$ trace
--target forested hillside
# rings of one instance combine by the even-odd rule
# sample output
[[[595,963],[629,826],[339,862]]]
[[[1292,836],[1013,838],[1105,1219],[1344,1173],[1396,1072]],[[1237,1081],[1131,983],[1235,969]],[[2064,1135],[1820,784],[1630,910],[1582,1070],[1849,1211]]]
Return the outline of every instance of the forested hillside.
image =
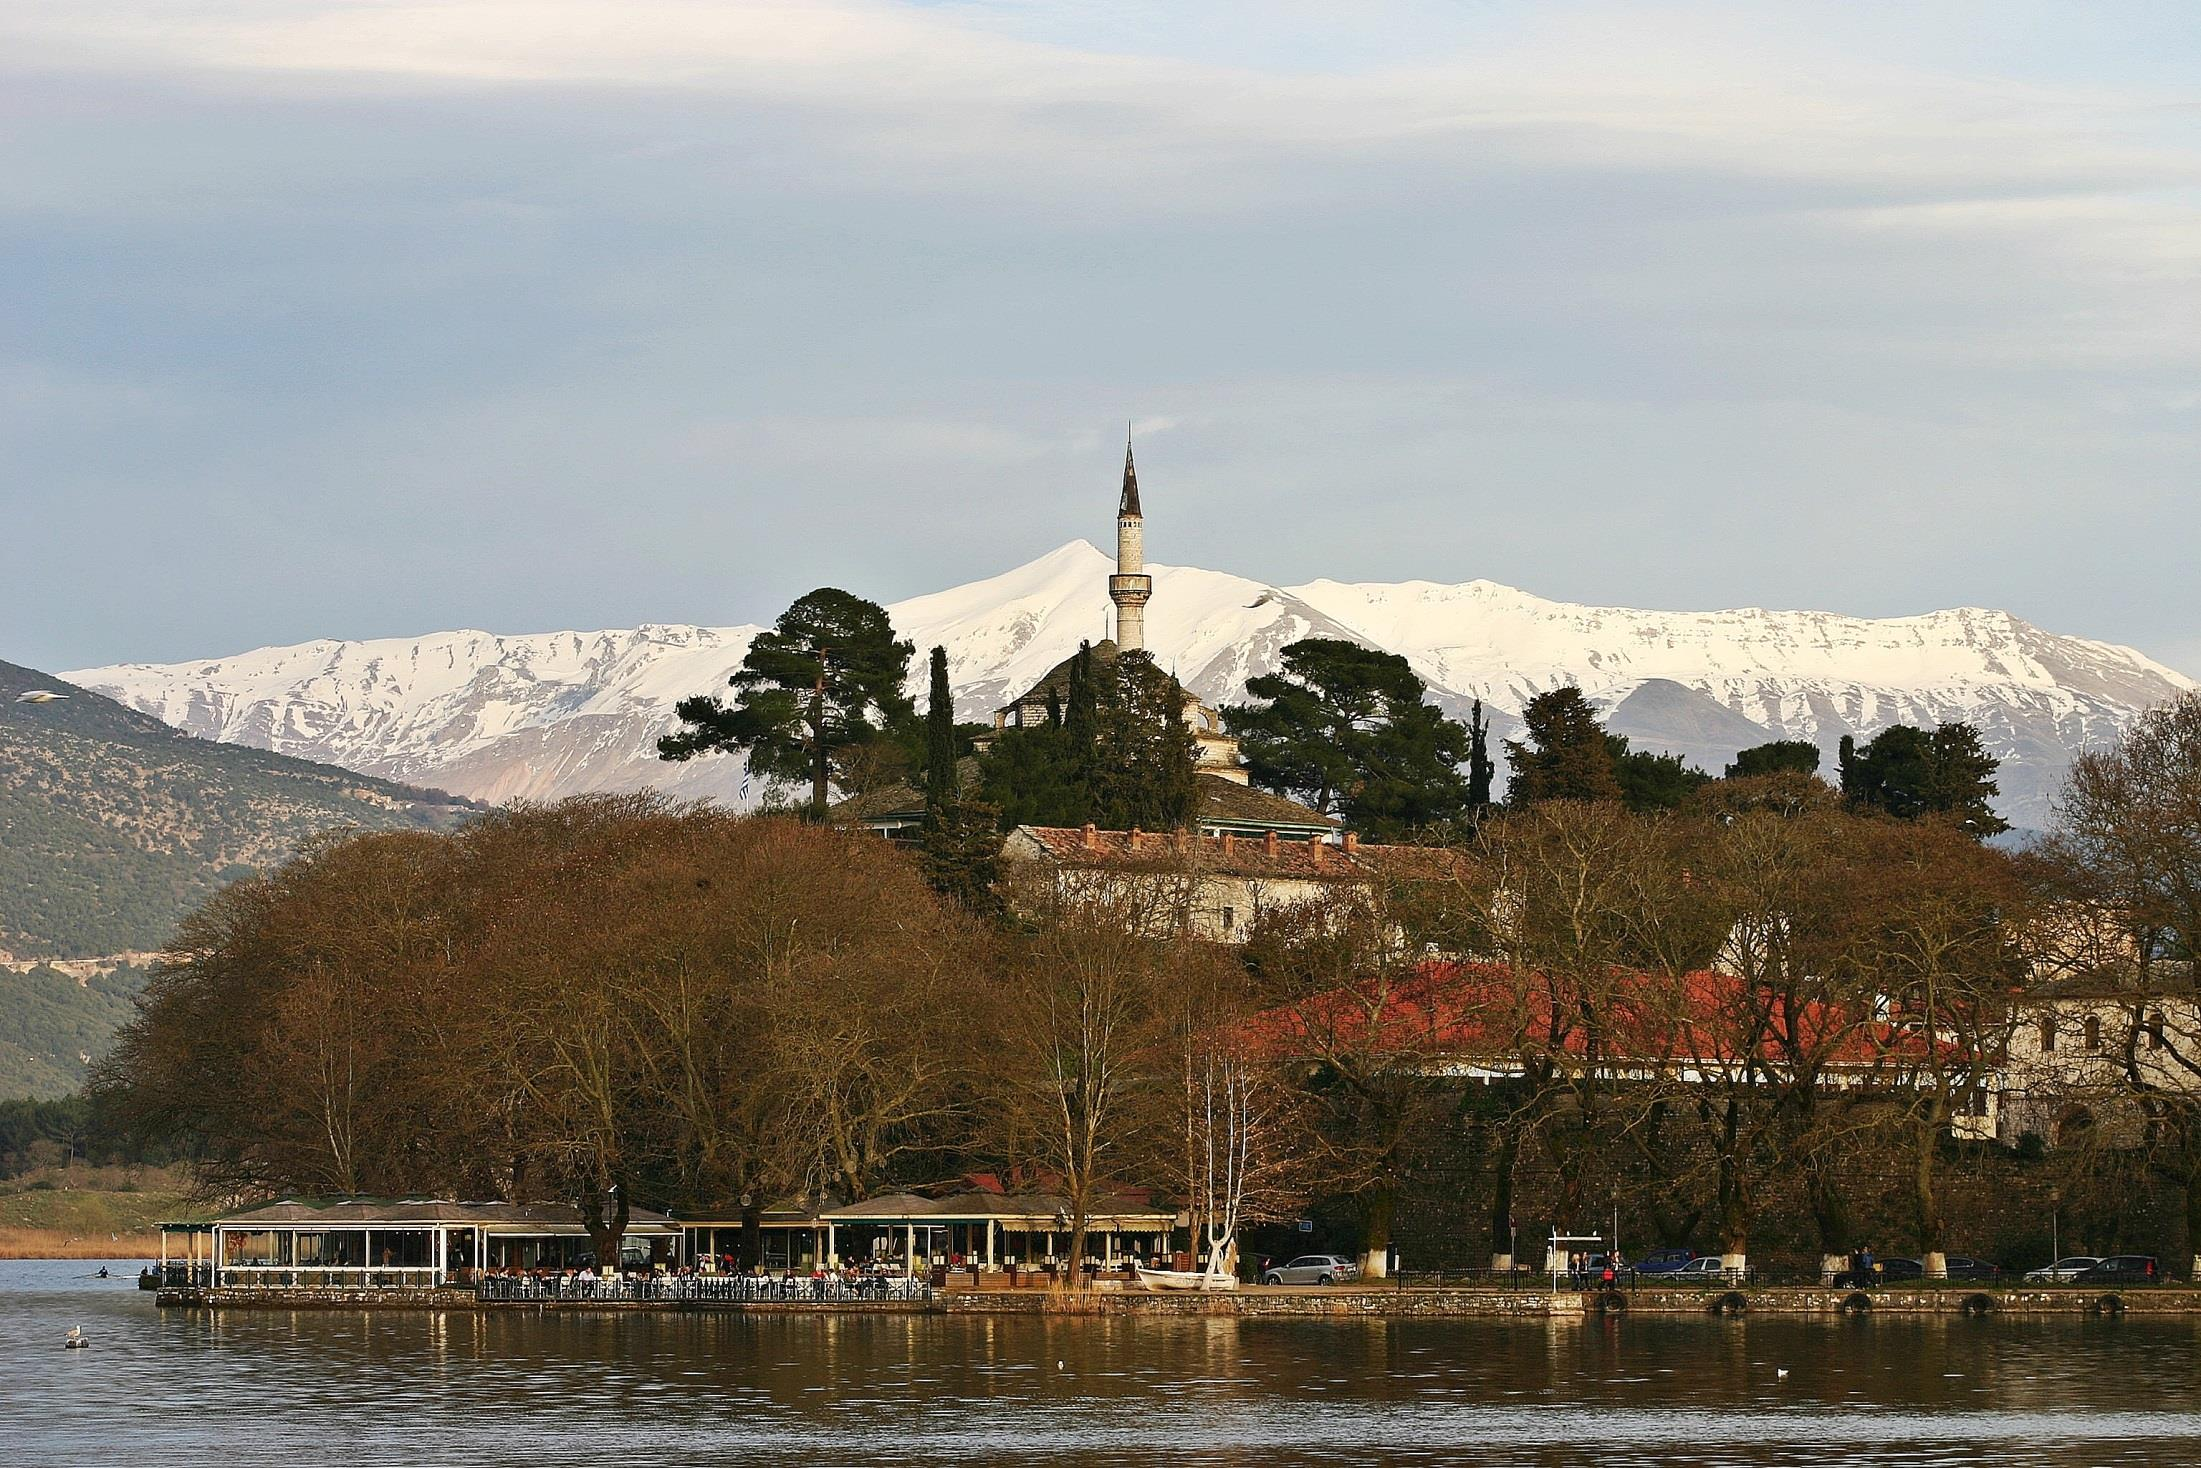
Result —
[[[0,661],[0,948],[19,958],[90,956],[163,947],[180,916],[226,881],[281,860],[318,832],[343,828],[446,828],[464,819],[476,807],[451,797],[243,746],[214,744],[179,732],[150,717],[32,670]],[[41,689],[69,695],[51,702],[21,702],[21,695]]]
[[[118,1027],[130,1016],[133,1001],[149,976],[145,969],[127,966],[79,980],[42,965],[27,972],[0,970],[0,1101],[26,1097],[53,1099],[73,1093],[82,1083],[90,1060],[104,1052]]]

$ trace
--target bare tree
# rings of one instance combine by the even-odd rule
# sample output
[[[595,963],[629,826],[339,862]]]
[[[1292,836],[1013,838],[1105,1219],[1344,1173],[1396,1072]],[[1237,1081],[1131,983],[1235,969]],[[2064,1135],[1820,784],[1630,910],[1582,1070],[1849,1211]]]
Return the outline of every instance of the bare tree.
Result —
[[[2181,1190],[2191,1267],[2201,1278],[2201,1006],[2195,990],[2196,959],[2201,956],[2201,694],[2190,693],[2142,716],[2116,749],[2085,753],[2075,761],[2058,805],[2060,827],[2044,853],[2069,911],[2085,917],[2052,923],[2060,968],[2087,978],[2112,1011],[2110,1047],[2120,1088],[2146,1121],[2144,1141],[2151,1168]]]
[[[1944,1273],[1946,1223],[1937,1175],[1942,1145],[1963,1122],[1986,1115],[1989,1090],[2006,1052],[2014,995],[2024,981],[2023,940],[2031,896],[2009,857],[1951,825],[1927,821],[1870,821],[1861,826],[1860,859],[1851,869],[1848,918],[1833,955],[1842,977],[1873,996],[1869,1084],[1907,1161],[1916,1240],[1930,1276]]]
[[[1101,1204],[1152,1158],[1166,1111],[1172,942],[1152,935],[1170,927],[1156,904],[1168,900],[1169,886],[1123,881],[1064,884],[1042,875],[1019,892],[1014,906],[1028,918],[1028,931],[1010,946],[993,1011],[995,1057],[986,1077],[996,1142],[1009,1157],[1026,1159],[1058,1184],[1064,1201],[1068,1279],[1079,1286],[1088,1225]]]

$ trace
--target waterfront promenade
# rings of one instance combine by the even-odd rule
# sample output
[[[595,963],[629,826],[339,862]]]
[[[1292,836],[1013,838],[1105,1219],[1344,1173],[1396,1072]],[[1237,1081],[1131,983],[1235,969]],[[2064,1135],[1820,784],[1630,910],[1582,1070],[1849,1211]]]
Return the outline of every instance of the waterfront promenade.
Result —
[[[1154,1293],[1135,1288],[1072,1291],[935,1288],[924,1281],[895,1278],[861,1290],[830,1280],[683,1279],[602,1286],[588,1292],[512,1289],[502,1280],[481,1287],[280,1290],[191,1287],[162,1289],[156,1297],[163,1308],[278,1309],[318,1308],[468,1311],[850,1313],[1154,1317],[1535,1319],[1635,1315],[1724,1317],[1781,1316],[2201,1316],[2201,1288],[2173,1285],[2114,1290],[2065,1286],[1965,1285],[1882,1287],[1868,1291],[1805,1285],[1747,1286],[1733,1289],[1646,1286],[1614,1291],[1454,1285],[1248,1287],[1226,1294]]]

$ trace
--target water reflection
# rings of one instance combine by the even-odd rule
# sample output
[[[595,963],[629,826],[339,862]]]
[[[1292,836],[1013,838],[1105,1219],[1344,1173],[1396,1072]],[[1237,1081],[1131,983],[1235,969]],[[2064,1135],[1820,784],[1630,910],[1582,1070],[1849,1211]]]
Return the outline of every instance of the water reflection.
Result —
[[[1584,1322],[1276,1321],[318,1311],[157,1312],[129,1279],[91,1281],[92,1264],[0,1264],[0,1457],[11,1463],[285,1463],[552,1463],[616,1452],[671,1463],[1122,1462],[1253,1464],[1480,1462],[1529,1465],[1686,1463],[1761,1468],[1810,1464],[2179,1464],[2201,1460],[2196,1324],[2186,1321],[1592,1319]],[[57,1343],[71,1323],[95,1337],[92,1351],[63,1353]]]

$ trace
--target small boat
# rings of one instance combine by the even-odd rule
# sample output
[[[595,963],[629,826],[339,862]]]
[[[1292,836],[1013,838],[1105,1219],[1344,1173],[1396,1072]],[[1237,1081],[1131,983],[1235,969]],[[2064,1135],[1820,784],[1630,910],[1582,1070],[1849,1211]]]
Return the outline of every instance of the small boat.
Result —
[[[1235,1291],[1240,1284],[1235,1276],[1222,1273],[1161,1270],[1138,1266],[1136,1270],[1140,1284],[1149,1290],[1163,1291],[1222,1292]]]

